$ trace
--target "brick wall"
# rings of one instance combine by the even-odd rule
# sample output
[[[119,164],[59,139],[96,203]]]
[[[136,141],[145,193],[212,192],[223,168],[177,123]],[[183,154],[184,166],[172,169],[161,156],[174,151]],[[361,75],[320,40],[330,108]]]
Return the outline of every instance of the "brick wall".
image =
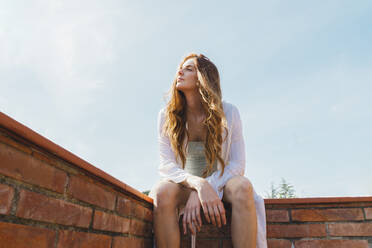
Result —
[[[267,235],[269,247],[288,248],[293,244],[295,248],[317,248],[321,247],[328,248],[367,248],[372,247],[372,197],[334,197],[330,198],[309,198],[287,199],[265,199],[267,222]]]
[[[129,247],[152,247],[152,199],[107,174],[90,164],[67,151],[5,115],[0,112],[0,248],[13,248],[30,247],[45,248],[80,247],[124,248]]]
[[[0,112],[0,248],[26,248],[98,247],[103,248],[152,247],[152,199],[109,175]],[[346,247],[359,248],[372,248],[372,197],[337,197],[331,198],[265,199],[267,227],[268,248],[307,248],[317,247],[342,248]],[[232,247],[230,224],[219,229],[206,222],[202,214],[203,224],[202,231],[197,234],[197,248]],[[182,247],[190,247],[190,235],[182,236]],[[231,206],[226,203],[228,224],[231,220]],[[180,219],[180,226],[182,231],[182,224]]]
[[[306,198],[284,199],[264,199],[265,203],[267,224],[267,243],[269,248],[372,248],[372,197],[328,197],[324,198]],[[203,225],[201,231],[197,233],[196,243],[197,247],[210,247],[228,248],[232,247],[230,225],[219,228],[207,223],[202,213]],[[191,236],[189,235],[182,235],[182,247],[189,248],[191,243]],[[224,203],[227,213],[227,222],[231,223],[231,204]],[[181,230],[183,230],[181,219],[179,225]]]

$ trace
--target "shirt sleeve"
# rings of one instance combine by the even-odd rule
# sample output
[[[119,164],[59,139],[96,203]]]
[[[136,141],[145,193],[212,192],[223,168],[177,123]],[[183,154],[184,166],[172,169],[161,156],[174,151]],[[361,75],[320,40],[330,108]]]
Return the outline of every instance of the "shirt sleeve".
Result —
[[[223,196],[223,188],[229,179],[237,175],[244,175],[245,167],[245,144],[243,136],[242,128],[242,124],[239,111],[235,105],[233,108],[232,125],[230,152],[228,156],[228,161],[225,167],[222,177],[220,178],[221,170],[217,170],[208,177],[206,179],[211,185],[217,193],[221,200]]]
[[[191,175],[181,168],[183,166],[177,163],[174,152],[172,151],[170,141],[168,136],[162,133],[162,128],[165,121],[165,116],[164,107],[159,111],[157,125],[158,129],[158,139],[160,159],[160,163],[158,169],[161,178],[164,179],[170,180],[176,183],[179,183],[183,181]]]

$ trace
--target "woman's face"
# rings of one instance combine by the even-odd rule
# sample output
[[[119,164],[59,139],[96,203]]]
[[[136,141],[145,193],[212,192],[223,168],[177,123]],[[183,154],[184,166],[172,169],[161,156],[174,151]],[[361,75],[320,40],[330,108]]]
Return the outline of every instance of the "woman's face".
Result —
[[[197,84],[196,86],[197,78],[197,71],[194,64],[193,58],[189,58],[189,59],[185,61],[181,68],[178,70],[177,75],[177,82],[176,87],[177,89],[182,91],[189,90],[193,90],[197,89]]]

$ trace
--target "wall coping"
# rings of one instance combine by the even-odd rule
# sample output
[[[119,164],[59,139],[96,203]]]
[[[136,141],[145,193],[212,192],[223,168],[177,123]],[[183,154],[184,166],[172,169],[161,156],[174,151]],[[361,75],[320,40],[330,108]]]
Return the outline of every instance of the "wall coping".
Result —
[[[86,161],[58,145],[29,128],[21,123],[13,119],[9,116],[0,111],[0,126],[1,126],[28,141],[65,160],[86,171],[105,180],[110,183],[126,191],[135,196],[152,204],[153,203],[153,199],[128,185],[110,175]]]
[[[320,197],[298,198],[294,198],[272,199],[264,199],[265,204],[267,205],[271,205],[292,204],[307,204],[328,203],[347,203],[368,202],[372,202],[372,196],[362,196],[358,197]]]

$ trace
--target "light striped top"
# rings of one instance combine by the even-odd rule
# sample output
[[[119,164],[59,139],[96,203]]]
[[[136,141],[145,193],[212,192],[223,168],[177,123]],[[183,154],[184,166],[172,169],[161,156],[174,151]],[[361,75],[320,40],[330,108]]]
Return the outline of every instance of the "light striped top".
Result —
[[[200,141],[189,141],[187,148],[186,161],[184,170],[189,173],[196,176],[202,177],[203,173],[206,168],[207,164],[206,158],[204,150],[205,149],[204,144],[204,142]],[[216,160],[212,171],[211,173],[207,175],[208,177],[212,173],[217,170],[217,160]]]

